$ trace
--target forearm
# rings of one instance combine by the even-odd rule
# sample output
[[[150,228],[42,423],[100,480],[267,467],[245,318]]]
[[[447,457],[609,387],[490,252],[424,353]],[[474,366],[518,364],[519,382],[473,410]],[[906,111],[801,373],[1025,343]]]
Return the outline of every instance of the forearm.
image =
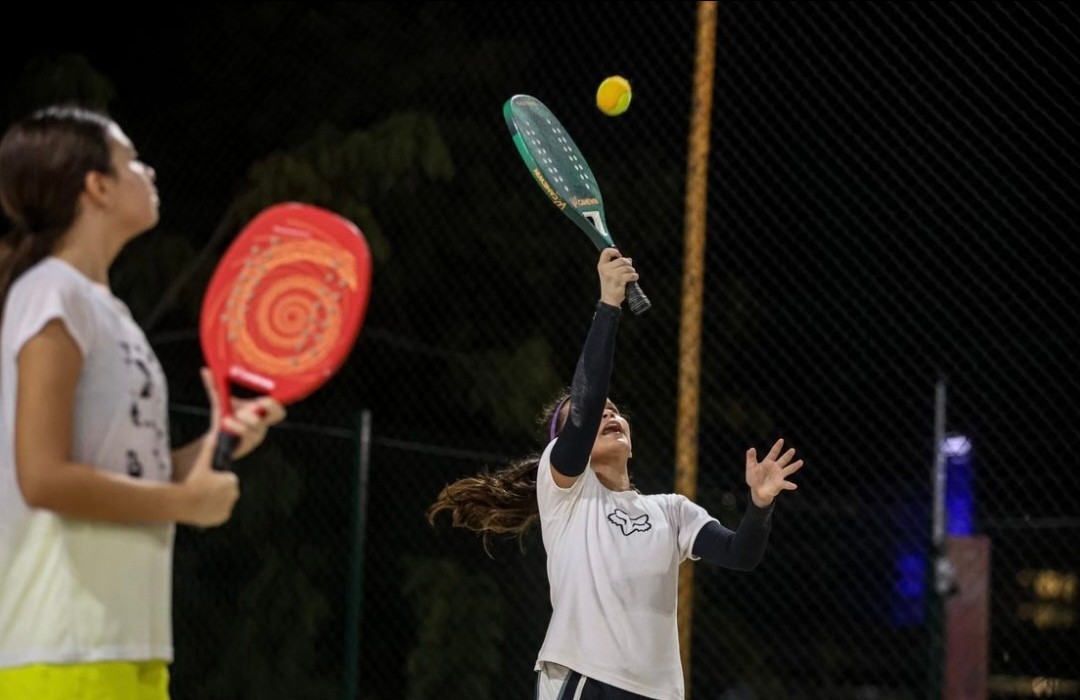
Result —
[[[80,463],[67,462],[58,464],[40,465],[35,469],[20,469],[19,484],[24,498],[30,506],[49,510],[68,518],[116,522],[175,522],[181,520],[185,509],[185,492],[181,486],[171,483],[152,482],[104,471]]]
[[[209,439],[211,435],[207,434],[171,452],[172,464],[172,481],[178,483],[183,482],[187,477],[191,470],[199,454],[203,447],[205,440]]]
[[[621,312],[620,308],[602,302],[597,305],[589,331],[576,367],[571,387],[570,406],[568,418],[559,435],[559,440],[553,449],[551,462],[559,472],[568,476],[576,476],[583,472],[588,462],[607,400],[614,359],[615,338]]]
[[[711,522],[702,528],[694,542],[693,554],[704,560],[720,566],[746,571],[752,570],[760,563],[766,548],[771,527],[773,505],[763,508],[758,507],[751,501],[736,531],[732,531],[716,522]]]

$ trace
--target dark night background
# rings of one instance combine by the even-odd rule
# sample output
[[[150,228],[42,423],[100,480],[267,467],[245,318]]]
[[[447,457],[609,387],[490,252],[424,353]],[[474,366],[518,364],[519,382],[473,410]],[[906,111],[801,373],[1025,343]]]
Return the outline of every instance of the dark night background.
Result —
[[[210,533],[179,532],[176,569],[175,698],[505,698],[526,696],[549,607],[540,537],[499,544],[488,558],[473,536],[426,524],[422,511],[445,482],[539,446],[532,417],[571,375],[596,293],[595,251],[530,182],[503,124],[502,103],[516,92],[532,93],[553,109],[587,155],[601,186],[613,235],[635,259],[654,309],[622,320],[612,394],[634,421],[636,482],[646,492],[673,489],[685,178],[696,21],[694,3],[444,3],[156,4],[145,16],[94,7],[26,6],[0,45],[4,125],[47,101],[75,99],[108,109],[158,172],[161,224],[127,250],[114,268],[114,287],[143,324],[170,376],[175,440],[187,439],[204,429],[196,322],[202,287],[231,234],[261,207],[282,200],[311,201],[350,216],[366,232],[377,257],[372,301],[361,341],[336,380],[299,405],[265,448],[241,467],[245,493],[233,523]],[[1066,3],[739,2],[719,4],[711,131],[697,501],[734,527],[745,504],[741,453],[783,435],[807,458],[800,490],[781,499],[766,561],[750,575],[696,567],[692,695],[697,698],[933,698],[938,636],[926,583],[935,381],[948,385],[948,429],[972,439],[977,533],[991,539],[990,697],[1022,696],[1052,686],[1060,697],[1080,697],[1080,636],[1077,631],[1080,524],[1074,448],[1080,409],[1077,189],[1080,16]],[[635,97],[626,115],[606,118],[592,104],[597,83],[615,72],[631,79]],[[356,484],[358,415],[371,414],[370,481]],[[913,579],[900,562],[918,562]]]

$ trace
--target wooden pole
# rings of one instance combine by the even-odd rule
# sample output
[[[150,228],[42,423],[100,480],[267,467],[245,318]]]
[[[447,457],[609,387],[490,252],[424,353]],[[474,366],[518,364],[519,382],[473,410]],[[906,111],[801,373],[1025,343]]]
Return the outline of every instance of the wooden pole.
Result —
[[[675,491],[692,499],[696,498],[697,484],[701,330],[707,200],[707,182],[716,40],[716,1],[697,2],[697,33],[688,147],[685,204],[684,258],[681,307],[677,420],[675,441],[676,451]],[[678,618],[681,652],[687,699],[691,691],[691,643],[693,600],[693,570],[687,561],[680,569]]]

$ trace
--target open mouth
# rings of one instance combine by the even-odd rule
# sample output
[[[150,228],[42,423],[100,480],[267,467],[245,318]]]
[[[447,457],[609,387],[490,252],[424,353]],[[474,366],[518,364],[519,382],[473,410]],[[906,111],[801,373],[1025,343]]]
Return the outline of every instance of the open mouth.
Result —
[[[617,423],[613,422],[606,425],[602,431],[602,435],[616,434],[620,435],[624,433],[622,429]]]

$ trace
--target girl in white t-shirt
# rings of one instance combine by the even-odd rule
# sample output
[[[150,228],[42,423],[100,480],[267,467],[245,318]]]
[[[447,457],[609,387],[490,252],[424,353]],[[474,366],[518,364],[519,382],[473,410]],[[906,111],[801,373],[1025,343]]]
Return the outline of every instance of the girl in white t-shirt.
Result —
[[[543,419],[550,439],[541,455],[526,458],[498,471],[462,479],[445,487],[427,513],[431,521],[442,511],[450,511],[453,525],[483,533],[485,548],[492,534],[522,534],[539,519],[547,558],[552,614],[536,664],[537,683],[534,697],[540,700],[629,700],[643,698],[683,700],[684,692],[676,618],[679,563],[686,559],[703,559],[725,567],[750,571],[761,559],[767,542],[774,500],[781,491],[797,488],[788,478],[804,464],[778,440],[760,462],[753,447],[746,452],[746,476],[751,502],[736,532],[731,531],[686,497],[675,494],[643,495],[631,486],[628,469],[632,448],[630,425],[607,396],[613,362],[615,337],[626,284],[639,278],[630,260],[611,248],[602,251],[598,265],[602,293],[568,395],[554,404]]]
[[[228,521],[239,493],[236,475],[210,467],[219,426],[242,436],[235,457],[249,453],[285,415],[282,405],[266,397],[237,403],[236,419],[224,423],[207,370],[202,371],[211,407],[211,426],[204,437],[175,451],[169,444],[166,379],[152,349],[124,303],[110,292],[108,270],[124,246],[159,221],[154,170],[140,161],[131,141],[111,118],[76,107],[52,107],[39,111],[11,127],[0,142],[0,205],[15,228],[0,240],[0,698],[148,700],[168,699],[168,666],[173,654],[171,623],[172,550],[175,522],[210,528]]]

